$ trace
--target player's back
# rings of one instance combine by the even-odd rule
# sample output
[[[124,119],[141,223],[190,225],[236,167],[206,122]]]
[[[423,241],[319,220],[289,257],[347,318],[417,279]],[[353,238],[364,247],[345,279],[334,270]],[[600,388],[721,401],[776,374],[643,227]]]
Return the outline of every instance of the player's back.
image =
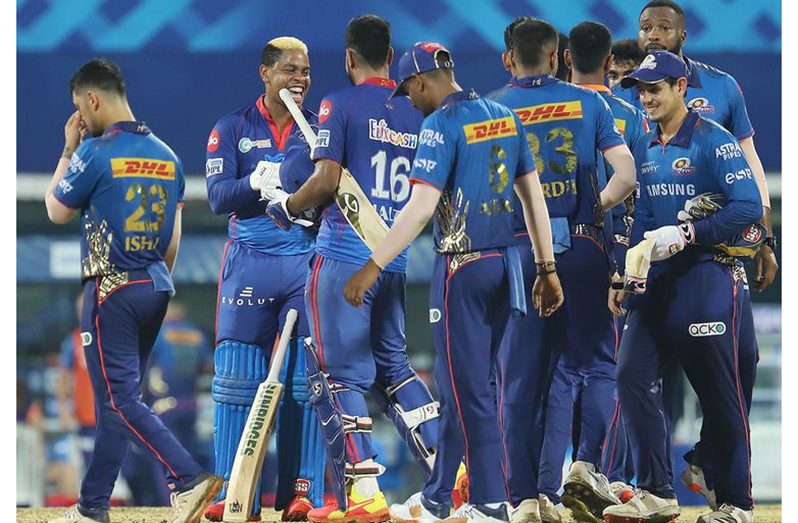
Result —
[[[418,134],[422,119],[421,113],[412,106],[406,97],[388,99],[396,84],[386,79],[370,79],[363,83],[326,96],[320,105],[319,131],[313,160],[331,159],[350,171],[383,220],[389,227],[409,198],[410,186],[408,176],[418,142]],[[323,211],[321,225],[317,239],[317,251],[327,257],[345,262],[363,264],[370,255],[370,250],[355,233],[336,204],[329,204]],[[407,261],[406,250],[385,268],[390,272],[404,272]]]

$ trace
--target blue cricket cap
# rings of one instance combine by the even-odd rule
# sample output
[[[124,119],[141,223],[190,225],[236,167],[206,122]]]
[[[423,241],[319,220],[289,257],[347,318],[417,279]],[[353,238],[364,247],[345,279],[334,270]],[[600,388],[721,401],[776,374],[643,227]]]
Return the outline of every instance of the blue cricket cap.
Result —
[[[667,78],[688,78],[687,64],[680,57],[668,51],[654,51],[646,56],[640,64],[638,68],[625,78],[621,80],[621,84],[622,88],[629,88],[635,86],[638,81],[648,84],[653,84],[661,81]]]
[[[391,97],[404,95],[408,95],[403,85],[407,79],[416,74],[420,74],[437,69],[453,69],[454,65],[451,53],[444,47],[440,44],[435,42],[418,42],[401,56],[398,62],[398,72],[399,82]],[[443,62],[438,62],[437,57],[440,52],[448,53],[449,59]]]

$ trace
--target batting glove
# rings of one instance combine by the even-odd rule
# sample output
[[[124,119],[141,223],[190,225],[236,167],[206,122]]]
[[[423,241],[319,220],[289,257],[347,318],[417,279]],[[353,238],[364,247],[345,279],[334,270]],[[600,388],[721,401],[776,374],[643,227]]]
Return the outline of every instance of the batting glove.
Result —
[[[313,222],[303,218],[292,216],[287,207],[287,201],[290,194],[278,188],[274,190],[274,197],[272,198],[265,211],[266,215],[274,221],[277,226],[284,230],[289,230],[294,223],[306,227],[313,227]]]
[[[273,199],[275,192],[280,186],[280,180],[279,175],[280,163],[267,161],[263,160],[258,162],[255,169],[249,176],[249,182],[252,190],[260,192],[263,199]]]
[[[695,243],[695,231],[692,223],[688,222],[677,225],[670,225],[661,227],[653,231],[644,232],[644,238],[654,240],[654,244],[651,256],[651,261],[659,261],[667,259],[681,251],[688,245]]]

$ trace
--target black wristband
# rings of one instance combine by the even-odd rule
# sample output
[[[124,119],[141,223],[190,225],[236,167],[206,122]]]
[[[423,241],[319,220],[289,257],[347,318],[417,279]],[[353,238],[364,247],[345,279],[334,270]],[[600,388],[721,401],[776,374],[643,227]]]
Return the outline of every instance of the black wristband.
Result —
[[[553,273],[557,272],[556,271],[555,261],[548,261],[544,262],[535,262],[536,267],[536,271],[537,275],[544,275]]]
[[[777,237],[774,235],[766,237],[763,241],[763,244],[766,245],[771,248],[771,249],[775,254],[778,244]]]

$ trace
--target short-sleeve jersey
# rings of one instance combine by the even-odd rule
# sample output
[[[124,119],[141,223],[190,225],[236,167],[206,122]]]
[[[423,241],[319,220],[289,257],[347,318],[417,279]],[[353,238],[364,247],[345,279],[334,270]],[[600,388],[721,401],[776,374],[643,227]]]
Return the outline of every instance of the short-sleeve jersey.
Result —
[[[410,104],[408,97],[389,98],[396,84],[391,79],[371,78],[362,83],[331,94],[322,100],[319,111],[319,130],[313,154],[313,161],[324,159],[333,160],[350,172],[370,200],[385,223],[390,227],[399,211],[403,208],[409,197],[410,187],[408,176],[418,143],[418,134],[423,115]],[[336,204],[331,203],[323,209],[321,223],[316,242],[316,251],[328,258],[359,265],[367,261],[371,253],[367,246],[355,233]],[[407,263],[407,249],[384,269],[390,272],[405,272]]]
[[[751,208],[760,212],[761,200],[753,174],[735,137],[717,123],[699,116],[690,110],[679,130],[666,144],[662,143],[658,126],[636,145],[634,153],[638,174],[639,189],[631,244],[639,242],[644,232],[663,226],[679,224],[677,213],[683,209],[686,200],[705,193],[716,193],[725,195],[727,205],[733,201],[743,201],[757,204]],[[695,222],[697,238],[701,239],[707,231],[700,230],[711,223],[708,219]],[[718,243],[732,238],[717,238]],[[753,218],[747,224],[753,223],[757,218]]]
[[[460,91],[449,95],[439,108],[425,118],[419,138],[419,147],[411,173],[411,182],[430,185],[442,192],[436,211],[434,235],[437,250],[441,253],[461,253],[514,245],[513,213],[520,204],[514,198],[514,179],[534,172],[535,165],[520,122],[510,109],[492,101],[478,97],[475,92]]]
[[[184,198],[185,181],[181,161],[174,152],[141,122],[119,122],[109,127],[100,137],[84,140],[72,156],[67,172],[55,190],[55,198],[68,207],[82,210],[81,234],[82,279],[113,275],[131,270],[146,269],[153,278],[156,290],[175,290],[163,259],[172,236],[176,210]]]
[[[518,116],[524,127],[529,146],[533,151],[550,217],[567,217],[571,224],[583,223],[597,225],[602,223],[603,217],[600,206],[600,192],[606,183],[605,175],[599,168],[599,154],[625,142],[615,125],[613,115],[606,101],[594,91],[561,81],[549,75],[540,75],[511,80],[509,84],[490,95],[490,98],[512,109]],[[523,230],[522,209],[517,209],[516,229]]]
[[[206,184],[211,206],[218,212],[228,214],[228,233],[230,238],[254,250],[272,255],[294,255],[309,252],[313,247],[314,233],[309,228],[296,226],[285,232],[264,214],[268,202],[260,200],[260,193],[252,190],[248,179],[259,161],[281,162],[284,157],[284,147],[290,135],[296,135],[303,140],[299,127],[294,122],[280,131],[264,104],[262,94],[255,102],[221,118],[212,130],[207,143],[206,156]],[[316,125],[316,116],[309,111],[302,110],[311,127]]]
[[[743,94],[737,82],[731,75],[709,65],[685,57],[684,58],[688,71],[688,85],[686,100],[688,108],[705,118],[717,122],[735,136],[739,141],[753,136],[754,130],[748,116]],[[637,87],[622,89],[619,84],[613,89],[613,93],[643,111]]]

